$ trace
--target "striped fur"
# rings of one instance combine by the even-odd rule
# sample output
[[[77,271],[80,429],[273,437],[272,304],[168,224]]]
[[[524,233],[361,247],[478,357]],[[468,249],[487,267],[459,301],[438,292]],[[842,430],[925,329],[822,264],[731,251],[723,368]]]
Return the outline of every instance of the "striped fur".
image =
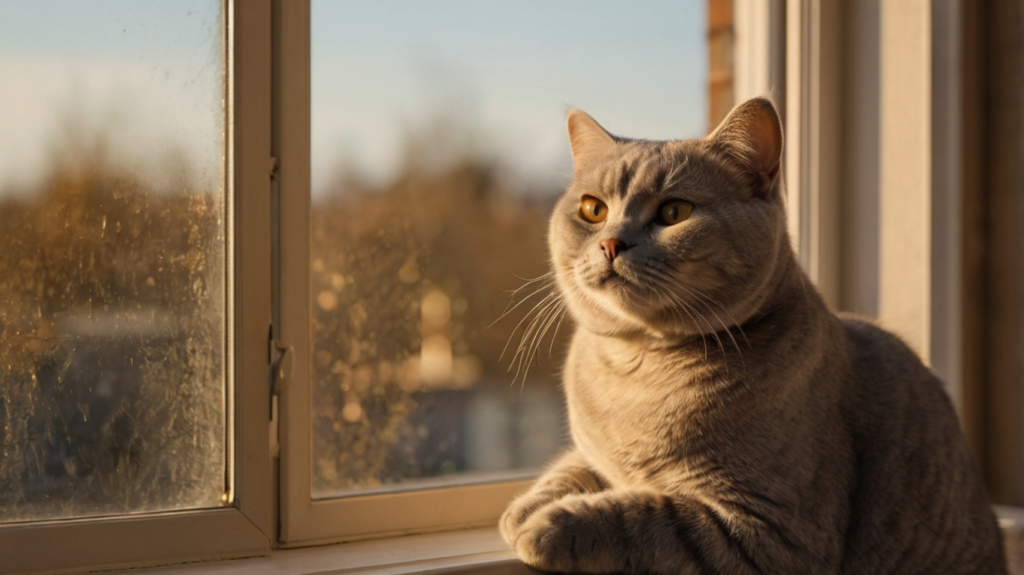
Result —
[[[544,571],[598,573],[1005,573],[999,530],[956,416],[939,382],[902,341],[866,321],[832,315],[800,269],[790,247],[778,174],[782,143],[778,117],[768,100],[754,99],[738,106],[715,133],[700,140],[649,142],[612,137],[582,112],[570,112],[569,132],[576,171],[571,185],[554,210],[549,231],[553,268],[562,300],[577,325],[563,375],[575,447],[552,465],[528,492],[516,499],[501,519],[501,533],[525,562]],[[688,220],[669,227],[656,223],[658,205],[676,197],[696,205]],[[578,215],[584,194],[607,204],[607,219],[594,225]],[[612,262],[598,244],[613,237],[626,246]]]

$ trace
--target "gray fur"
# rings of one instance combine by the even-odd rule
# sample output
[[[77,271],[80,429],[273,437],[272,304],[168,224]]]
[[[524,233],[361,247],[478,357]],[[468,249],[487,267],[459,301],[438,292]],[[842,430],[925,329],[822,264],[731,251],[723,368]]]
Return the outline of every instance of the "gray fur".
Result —
[[[832,315],[800,269],[788,241],[778,170],[782,143],[778,117],[768,100],[754,99],[738,106],[713,135],[699,140],[652,142],[613,138],[582,112],[570,112],[569,130],[576,169],[572,183],[553,211],[549,238],[554,271],[561,296],[577,326],[563,374],[575,447],[552,465],[501,517],[501,533],[525,562],[545,571],[600,573],[1005,573],[1000,534],[975,464],[941,384],[901,340],[865,321]],[[654,221],[659,204],[669,198],[687,199],[696,206],[688,220],[666,228]],[[579,217],[581,196],[593,196],[607,203],[607,219],[595,225]],[[610,236],[629,246],[611,262],[597,245]]]

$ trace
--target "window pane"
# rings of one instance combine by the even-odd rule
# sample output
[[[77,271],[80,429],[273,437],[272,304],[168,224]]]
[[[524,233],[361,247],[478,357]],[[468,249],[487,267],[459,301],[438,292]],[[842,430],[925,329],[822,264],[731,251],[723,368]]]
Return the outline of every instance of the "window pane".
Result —
[[[0,1],[0,127],[0,372],[0,523],[218,506],[225,491],[225,198],[223,186],[223,27],[220,0]]]
[[[547,272],[547,214],[572,173],[563,119],[568,105],[583,108],[614,132],[653,139],[700,136],[706,128],[707,57],[704,0],[620,3],[566,2],[345,2],[314,0],[312,23],[312,262],[314,495],[324,497],[376,488],[406,488],[500,477],[536,470],[569,443],[557,371],[569,328],[549,299],[550,285],[542,279],[510,293]],[[523,303],[500,321],[505,308]]]

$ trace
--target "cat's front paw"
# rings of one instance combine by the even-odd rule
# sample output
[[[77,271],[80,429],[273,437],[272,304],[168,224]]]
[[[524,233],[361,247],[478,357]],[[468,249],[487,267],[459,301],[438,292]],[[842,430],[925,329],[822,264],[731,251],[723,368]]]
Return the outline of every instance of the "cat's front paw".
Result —
[[[613,547],[610,535],[602,531],[597,511],[579,496],[571,496],[547,505],[533,513],[509,538],[513,548],[523,562],[540,570],[558,573],[582,572],[589,573],[614,573],[622,570],[611,551]]]

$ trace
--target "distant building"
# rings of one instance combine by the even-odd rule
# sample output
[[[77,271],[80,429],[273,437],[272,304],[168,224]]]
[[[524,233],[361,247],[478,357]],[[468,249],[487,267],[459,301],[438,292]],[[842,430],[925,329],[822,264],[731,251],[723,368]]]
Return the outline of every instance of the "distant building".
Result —
[[[733,52],[734,40],[733,17],[733,0],[707,0],[707,34],[709,65],[708,70],[708,129],[710,130],[717,126],[734,105],[733,76]]]

